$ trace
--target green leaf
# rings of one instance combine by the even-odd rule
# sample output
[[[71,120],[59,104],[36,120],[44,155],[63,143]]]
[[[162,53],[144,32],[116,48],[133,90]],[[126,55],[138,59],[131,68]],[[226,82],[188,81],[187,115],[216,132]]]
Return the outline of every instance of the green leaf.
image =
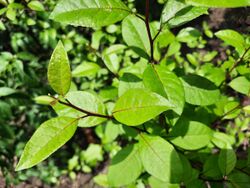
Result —
[[[172,19],[173,18],[174,18],[177,13],[181,10],[189,6],[182,1],[176,0],[168,0],[165,5],[162,12],[161,17],[161,21],[162,23],[166,23]]]
[[[124,73],[122,77],[120,78],[118,92],[119,96],[121,96],[127,91],[131,89],[138,88],[144,88],[144,86],[142,80],[143,79],[141,79],[135,75],[130,73]]]
[[[232,186],[230,187],[243,188],[249,188],[250,183],[250,179],[248,174],[237,170],[238,171],[234,171],[228,176],[229,182],[230,182]]]
[[[250,94],[250,82],[246,77],[242,76],[241,76],[239,77],[238,77],[233,80],[229,83],[229,86],[235,90],[236,91],[243,94],[248,95]]]
[[[45,10],[43,4],[39,1],[35,0],[30,2],[29,1],[28,6],[29,8],[36,11],[44,11]]]
[[[4,97],[15,93],[18,92],[16,90],[8,87],[0,87],[0,97]]]
[[[177,107],[172,109],[178,114],[181,115],[182,112],[184,107],[185,102],[184,89],[182,83],[179,79],[175,74],[160,66],[149,65],[145,71],[143,75],[143,79],[144,85],[152,91],[161,95],[162,96],[167,98],[170,102],[176,106]]]
[[[244,37],[239,33],[233,30],[227,29],[225,30],[221,30],[215,33],[216,37],[220,38],[222,40],[227,44],[232,46],[241,51],[244,51],[246,43],[245,45],[245,42]]]
[[[210,81],[203,77],[196,75],[189,75],[182,77],[181,80],[183,84],[185,93],[185,97],[186,101],[187,102],[194,105],[199,105],[204,106],[211,105],[215,103],[219,100],[220,96],[220,92],[214,84]]]
[[[250,0],[184,0],[189,4],[191,4],[197,6],[215,7],[219,7],[230,8],[237,7],[250,6]]]
[[[139,177],[142,171],[142,166],[140,158],[138,149],[139,149],[137,145],[131,145],[129,146],[124,148],[117,153],[112,160],[110,167],[109,165],[108,176],[108,181],[110,186],[120,187],[135,182],[138,177]]]
[[[168,0],[164,7],[161,17],[161,21],[164,25],[166,22],[168,26],[172,28],[186,23],[198,17],[203,14],[206,14],[207,12],[207,8],[201,7],[194,7],[186,4],[182,1],[180,0]]]
[[[231,149],[223,149],[225,150],[221,150],[219,155],[218,164],[222,174],[224,175],[228,175],[234,168],[236,164],[237,160],[235,152]]]
[[[26,145],[20,160],[16,168],[17,171],[29,168],[39,163],[45,159],[49,156],[68,141],[74,134],[76,130],[77,126],[77,119],[66,117],[59,117],[47,121],[42,124],[36,131]]]
[[[63,95],[64,95],[69,91],[71,83],[71,72],[68,57],[64,47],[61,41],[59,41],[51,57],[48,69],[48,79],[51,86],[58,94]]]
[[[161,113],[169,109],[174,106],[168,101],[168,100],[161,96],[155,93],[148,91],[144,89],[130,89],[118,99],[118,100],[113,111],[113,114],[116,120],[126,125],[133,126],[139,125],[155,117]]]
[[[60,1],[56,6],[51,15],[51,18],[57,21],[62,23],[67,24],[78,26],[91,27],[100,27],[110,25],[119,21],[123,19],[131,13],[131,11],[122,1],[118,0],[83,0],[85,1],[79,0],[67,0],[65,1]]]
[[[48,105],[49,105],[56,101],[57,100],[49,96],[39,96],[35,98],[34,99],[37,104]]]
[[[171,184],[167,182],[164,182],[152,176],[150,177],[149,177],[148,181],[151,188],[180,188],[180,185],[178,184]]]
[[[219,168],[218,163],[218,155],[210,155],[205,162],[203,166],[203,171],[202,173],[207,177],[217,179],[221,179],[222,177],[222,175]]]
[[[126,47],[126,46],[119,44],[111,46],[108,49],[104,50],[103,55],[102,53],[102,58],[104,62],[107,67],[112,73],[117,74],[120,67],[120,63],[121,59],[119,58],[118,57],[118,53],[123,51]]]
[[[173,130],[169,133],[168,137],[173,144],[181,148],[188,150],[196,150],[204,147],[208,145],[212,137],[212,131],[210,128],[203,124],[199,122],[194,121],[190,121],[186,119],[182,118],[176,124],[172,129]]]
[[[142,56],[142,57],[147,58],[149,53],[150,53],[150,44],[145,24],[142,20],[137,17],[133,15],[131,15],[129,16],[123,20],[122,25],[122,35],[124,40],[128,46],[132,48],[135,52]]]
[[[83,109],[89,112],[105,115],[106,114],[106,110],[104,105],[100,99],[95,95],[91,93],[87,92],[79,91],[72,91],[67,94],[65,98],[72,104],[76,106],[81,109]],[[60,106],[55,107],[57,114],[61,116],[65,116],[69,117],[78,118],[82,117],[87,114],[80,112],[72,108],[64,106],[65,105],[57,104]],[[79,120],[78,126],[81,127],[91,127],[99,124],[106,120],[105,118],[96,117],[92,116],[90,116]]]
[[[168,26],[171,28],[173,28],[184,24],[204,14],[208,14],[207,11],[209,9],[202,7],[194,7],[190,6],[192,7],[188,7],[178,12],[173,19],[172,19],[168,22]]]
[[[216,132],[213,135],[213,137],[211,141],[212,141],[214,145],[221,149],[231,149],[233,144],[235,143],[235,138],[233,136],[225,134],[226,133]]]
[[[179,157],[177,153],[172,145],[162,138],[158,136],[151,136],[143,134],[141,134],[139,139],[140,153],[141,159],[144,167],[147,172],[158,179],[164,181],[164,182],[175,183],[179,183],[183,172],[182,165]]]
[[[75,77],[84,77],[95,76],[97,73],[101,68],[100,66],[95,63],[85,62],[81,64],[75,68],[72,72],[72,76]]]

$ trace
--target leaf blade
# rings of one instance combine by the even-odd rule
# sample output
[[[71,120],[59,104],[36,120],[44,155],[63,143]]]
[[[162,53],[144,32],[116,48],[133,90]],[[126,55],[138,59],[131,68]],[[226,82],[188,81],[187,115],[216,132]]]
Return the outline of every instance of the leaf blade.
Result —
[[[20,160],[16,168],[16,172],[17,171],[29,168],[39,163],[45,159],[63,145],[72,137],[76,130],[77,126],[77,119],[66,117],[59,117],[47,121],[42,124],[33,135],[26,145]],[[42,143],[42,146],[36,145],[39,144]]]
[[[96,1],[88,0],[83,1],[77,0],[68,0],[66,1],[60,1],[55,8],[52,13],[50,17],[54,20],[63,23],[77,26],[92,27],[100,27],[110,25],[117,22],[121,20],[127,16],[132,12],[122,1],[118,0],[94,0]]]
[[[48,80],[50,84],[54,91],[61,95],[64,95],[69,91],[71,83],[71,72],[68,58],[67,53],[61,41],[59,41],[51,57],[49,64],[47,76],[48,76]]]

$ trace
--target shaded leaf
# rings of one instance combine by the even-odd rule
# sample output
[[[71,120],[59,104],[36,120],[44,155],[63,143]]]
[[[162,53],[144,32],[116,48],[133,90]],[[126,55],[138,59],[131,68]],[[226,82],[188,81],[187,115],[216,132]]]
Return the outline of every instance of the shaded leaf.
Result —
[[[189,75],[182,77],[181,80],[183,84],[185,93],[185,97],[186,101],[187,102],[194,105],[198,105],[205,106],[210,105],[215,103],[219,100],[220,96],[220,92],[218,88],[210,81],[203,77],[196,75]]]
[[[210,128],[203,124],[199,122],[194,121],[190,121],[186,119],[182,118],[184,119],[180,119],[172,129],[173,130],[169,133],[168,137],[173,144],[184,149],[189,150],[195,150],[207,146],[210,141],[212,137],[212,131]]]
[[[140,149],[140,154],[143,165],[145,169],[148,173],[162,181],[168,182],[171,183],[179,183],[181,178],[182,172],[182,165],[179,157],[177,153],[172,145],[162,138],[157,136],[151,136],[143,134],[141,134],[139,139]]]
[[[221,149],[219,156],[218,163],[220,170],[223,175],[228,175],[234,168],[236,164],[237,160],[235,152],[231,149],[223,149],[222,151]]]
[[[129,146],[124,148],[117,153],[112,160],[110,167],[109,165],[108,176],[108,181],[110,186],[120,187],[121,186],[127,185],[131,183],[136,181],[136,180],[140,175],[142,171],[142,166],[137,145],[131,145]]]

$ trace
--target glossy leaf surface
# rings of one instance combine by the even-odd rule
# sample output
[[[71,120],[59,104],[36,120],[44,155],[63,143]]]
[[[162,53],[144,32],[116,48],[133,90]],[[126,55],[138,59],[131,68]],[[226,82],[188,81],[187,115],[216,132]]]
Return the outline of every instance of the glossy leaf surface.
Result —
[[[48,78],[50,85],[58,94],[63,95],[64,95],[69,91],[71,83],[71,72],[68,58],[67,53],[61,41],[59,41],[51,57],[48,69]]]
[[[92,27],[98,27],[110,25],[117,22],[121,20],[127,16],[131,13],[130,9],[120,0],[94,0],[96,1],[90,0],[65,0],[58,2],[50,17],[56,21],[63,23],[77,26]]]
[[[232,7],[235,7],[250,6],[250,0],[184,0],[188,3],[198,6],[215,7],[234,8]]]
[[[161,96],[155,93],[148,91],[144,89],[130,89],[119,98],[117,102],[113,111],[113,114],[116,120],[122,123],[127,125],[134,126],[139,125],[155,117],[161,113],[169,109],[174,106],[168,101],[168,100]]]
[[[49,156],[68,141],[74,134],[76,130],[77,126],[77,119],[73,118],[65,117],[59,117],[47,121],[42,124],[36,131],[26,145],[21,157],[21,158],[16,168],[16,170],[21,170],[29,168],[39,163],[45,159]]]
[[[185,102],[184,89],[182,83],[177,76],[173,73],[162,67],[158,66],[149,65],[145,71],[143,75],[143,79],[144,85],[152,91],[161,95],[162,96],[167,98],[170,102],[176,106],[177,107],[173,109],[176,113],[180,115],[182,113],[184,106]]]

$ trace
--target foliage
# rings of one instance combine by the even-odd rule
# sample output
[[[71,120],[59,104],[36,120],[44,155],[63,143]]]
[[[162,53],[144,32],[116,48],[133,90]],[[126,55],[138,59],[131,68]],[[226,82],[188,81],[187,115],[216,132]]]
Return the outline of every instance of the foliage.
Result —
[[[58,116],[45,122],[39,127],[26,145],[21,158],[16,168],[17,171],[33,167],[49,156],[72,137],[77,128],[83,130],[95,126],[95,133],[100,139],[101,144],[91,144],[86,151],[79,151],[69,162],[69,170],[80,169],[85,172],[90,172],[92,167],[104,160],[103,156],[106,152],[112,160],[107,173],[102,173],[95,177],[94,181],[104,187],[139,186],[149,185],[154,188],[165,187],[206,187],[206,183],[213,187],[248,187],[250,170],[249,151],[248,159],[237,156],[237,150],[241,149],[242,143],[249,139],[248,127],[250,122],[249,113],[249,106],[244,104],[250,94],[250,79],[249,75],[250,45],[249,35],[245,35],[229,29],[218,31],[214,35],[229,47],[227,61],[216,60],[217,52],[213,51],[202,54],[201,49],[205,48],[206,43],[205,36],[196,29],[190,27],[182,28],[176,35],[171,31],[175,27],[180,26],[202,15],[207,13],[208,8],[201,7],[236,7],[250,5],[249,1],[245,0],[233,1],[219,1],[171,0],[164,2],[160,20],[150,22],[150,7],[149,0],[146,1],[145,16],[138,13],[131,4],[127,5],[119,0],[83,0],[65,0],[57,3],[50,18],[65,24],[94,28],[91,44],[85,46],[85,41],[78,46],[69,45],[71,40],[59,41],[53,52],[48,68],[48,80],[56,95],[40,96],[35,100],[41,104],[50,105]],[[2,96],[15,94],[15,90],[4,87]],[[36,10],[44,10],[41,6],[34,3],[28,5]],[[210,39],[214,34],[204,25],[205,33]],[[190,53],[186,54],[181,51],[182,46],[189,46]],[[122,21],[120,25],[115,25],[118,21]],[[71,58],[72,53],[77,58]],[[104,33],[103,26],[107,26]],[[70,71],[69,61],[72,67]]]

